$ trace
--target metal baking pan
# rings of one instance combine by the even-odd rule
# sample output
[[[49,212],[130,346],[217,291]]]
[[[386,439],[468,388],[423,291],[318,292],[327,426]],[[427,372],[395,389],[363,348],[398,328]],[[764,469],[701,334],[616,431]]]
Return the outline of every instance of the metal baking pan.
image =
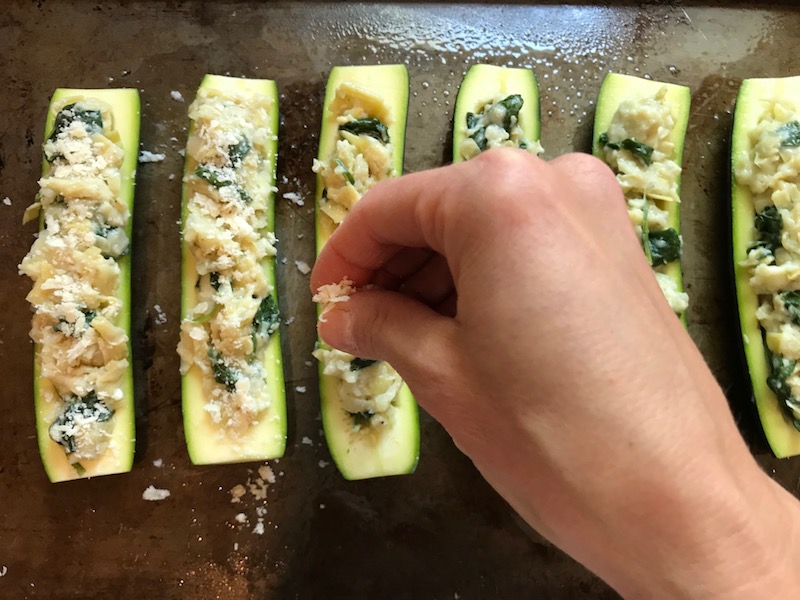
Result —
[[[447,162],[453,105],[461,77],[470,63],[487,62],[534,68],[542,91],[542,141],[548,157],[589,147],[594,102],[604,73],[616,71],[690,85],[694,95],[685,153],[684,201],[685,281],[693,300],[688,316],[688,328],[729,397],[741,429],[763,469],[795,494],[800,493],[800,461],[772,459],[761,434],[739,348],[727,250],[728,146],[734,97],[743,77],[798,75],[800,13],[791,8],[708,4],[519,5],[278,3],[272,2],[82,2],[17,0],[5,4],[0,20],[0,196],[12,202],[0,205],[0,372],[4,416],[0,428],[0,598],[376,598],[617,598],[607,586],[528,528],[478,474],[438,424],[423,414],[421,460],[415,475],[362,482],[344,482],[331,463],[320,430],[315,368],[307,365],[316,335],[307,279],[294,267],[294,260],[313,262],[311,159],[315,157],[324,81],[332,65],[404,61],[412,75],[406,166],[413,172]],[[44,119],[51,92],[57,87],[134,86],[142,90],[142,148],[167,153],[165,162],[140,165],[134,227],[134,344],[138,409],[137,461],[131,474],[56,485],[49,484],[39,461],[34,428],[27,278],[18,277],[17,266],[32,242],[33,228],[20,226],[22,213],[36,193]],[[281,304],[296,321],[282,329],[289,402],[289,437],[286,457],[272,464],[278,480],[268,488],[266,500],[231,504],[229,489],[247,480],[257,465],[192,467],[186,454],[181,423],[178,367],[180,150],[185,145],[187,104],[170,98],[175,89],[189,101],[206,72],[277,79],[281,94],[278,230]],[[151,484],[172,491],[164,502],[143,502],[142,491]],[[302,207],[281,198],[291,191],[308,200]],[[264,507],[264,534],[252,533]],[[248,525],[236,523],[236,514],[245,513]]]

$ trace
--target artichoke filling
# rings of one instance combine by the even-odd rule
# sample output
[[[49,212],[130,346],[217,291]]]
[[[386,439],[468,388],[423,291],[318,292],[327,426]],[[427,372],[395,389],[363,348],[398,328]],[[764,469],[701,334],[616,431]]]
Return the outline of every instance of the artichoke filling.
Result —
[[[225,432],[234,435],[257,423],[272,404],[264,366],[264,353],[271,336],[278,328],[280,317],[273,290],[265,270],[266,261],[274,260],[276,239],[269,229],[269,200],[275,189],[270,186],[271,174],[270,148],[277,132],[271,130],[271,113],[275,108],[269,97],[224,94],[218,90],[201,89],[188,111],[193,126],[187,145],[188,173],[185,178],[187,205],[183,223],[183,239],[191,253],[197,275],[195,304],[189,310],[181,324],[181,336],[178,348],[182,375],[195,365],[201,372],[206,412],[215,424],[220,424]]]
[[[488,149],[502,147],[511,147],[523,149],[537,155],[543,152],[541,144],[537,141],[532,141],[527,138],[524,131],[520,125],[519,116],[524,103],[523,99],[518,93],[506,97],[498,96],[491,100],[479,102],[474,112],[467,112],[464,128],[467,138],[463,140],[459,146],[459,151],[463,159],[470,159]]]
[[[600,135],[598,141],[605,160],[614,171],[626,199],[629,217],[640,239],[643,249],[663,293],[673,311],[680,314],[688,308],[688,295],[679,289],[678,282],[668,273],[672,264],[679,262],[682,252],[682,239],[670,222],[670,208],[680,202],[678,191],[681,168],[675,160],[675,146],[671,136],[676,123],[672,107],[666,100],[667,88],[663,87],[653,97],[621,102],[607,131]]]
[[[48,167],[39,182],[40,189],[36,202],[26,210],[25,222],[40,218],[44,227],[20,266],[20,271],[34,280],[33,290],[26,296],[34,311],[30,336],[38,346],[40,388],[42,396],[53,408],[49,432],[51,439],[63,447],[69,461],[80,472],[84,468],[80,462],[99,458],[110,449],[115,423],[115,408],[124,397],[125,377],[129,364],[129,339],[121,321],[122,302],[119,297],[121,273],[117,260],[128,252],[129,208],[120,196],[122,178],[120,169],[127,149],[122,148],[110,106],[94,98],[73,97],[56,104],[53,131],[42,147]]]
[[[338,138],[332,154],[326,161],[314,160],[313,171],[319,175],[325,184],[320,210],[336,224],[341,223],[362,195],[378,182],[396,175],[394,164],[394,152],[388,128],[391,124],[389,110],[381,97],[350,83],[341,83],[329,108],[338,124]],[[354,431],[367,427],[383,426],[390,423],[399,391],[403,383],[396,371],[387,362],[362,359],[334,349],[319,347],[313,355],[322,363],[323,375],[336,378],[336,389],[344,410],[351,416]]]
[[[750,268],[750,286],[758,296],[759,304],[756,314],[764,333],[770,372],[767,383],[796,427],[800,428],[800,111],[789,102],[768,101],[755,127],[749,134],[750,149],[736,157],[734,173],[738,184],[748,188],[752,195],[755,212],[754,225],[754,242],[750,247],[744,265]]]

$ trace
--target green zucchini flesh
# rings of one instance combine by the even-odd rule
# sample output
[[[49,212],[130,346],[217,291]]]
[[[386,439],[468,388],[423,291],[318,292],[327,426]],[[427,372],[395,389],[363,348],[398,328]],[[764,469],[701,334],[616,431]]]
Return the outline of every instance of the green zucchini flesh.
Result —
[[[64,446],[51,439],[50,428],[62,412],[62,402],[52,401],[59,396],[53,383],[41,374],[41,347],[36,343],[34,347],[34,391],[38,445],[46,473],[51,483],[127,472],[132,468],[135,446],[135,415],[130,334],[131,305],[130,276],[131,264],[130,253],[126,252],[115,258],[119,269],[119,283],[116,295],[120,308],[114,324],[127,334],[127,366],[120,380],[119,398],[113,404],[113,427],[108,448],[96,458],[80,460],[77,464],[70,463]],[[82,99],[89,102],[96,100],[109,106],[113,126],[103,128],[102,133],[115,141],[124,153],[120,167],[120,188],[116,198],[126,206],[130,214],[124,229],[127,240],[131,240],[132,217],[135,177],[137,165],[140,123],[140,99],[136,89],[73,89],[59,88],[53,94],[45,126],[45,140],[50,139],[62,125],[57,120],[60,108]],[[51,165],[45,157],[43,161],[43,177],[50,173]],[[103,123],[101,118],[96,125],[102,128]],[[43,214],[39,226],[44,229]]]
[[[388,425],[357,427],[354,417],[344,409],[338,390],[338,377],[324,374],[324,364],[319,362],[320,396],[323,426],[330,453],[341,474],[347,479],[352,480],[411,473],[416,468],[419,452],[419,430],[417,405],[407,385],[403,384],[394,401],[394,409]],[[408,76],[405,67],[400,65],[334,67],[331,71],[326,88],[318,158],[322,162],[330,160],[340,136],[337,116],[330,108],[340,84],[347,83],[380,97],[388,110],[389,122],[385,123],[393,148],[394,171],[398,176],[402,173],[408,101]],[[321,210],[325,182],[318,174],[315,201],[316,245],[319,253],[338,225]],[[319,346],[324,349],[330,349],[320,339]]]
[[[740,184],[737,180],[736,169],[738,162],[752,156],[754,145],[751,133],[757,125],[769,100],[784,101],[794,104],[800,96],[800,77],[767,79],[749,79],[742,82],[736,102],[732,139],[731,181],[732,185],[732,242],[733,260],[740,326],[746,360],[752,385],[754,398],[765,435],[775,457],[782,458],[800,454],[800,433],[795,426],[788,410],[784,408],[776,395],[767,383],[772,374],[769,355],[761,325],[756,315],[760,300],[750,283],[752,274],[751,267],[745,264],[750,250],[758,241],[758,233],[754,224],[756,213],[753,195],[749,186]]]
[[[485,64],[478,64],[470,67],[460,86],[454,113],[453,138],[453,162],[457,163],[465,159],[461,150],[461,145],[469,136],[467,120],[469,114],[479,113],[489,103],[497,99],[505,99],[518,95],[523,103],[516,117],[526,139],[533,143],[531,149],[535,149],[534,144],[538,147],[540,136],[540,102],[538,85],[534,73],[528,69],[503,67]]]
[[[593,155],[605,161],[603,137],[609,128],[622,102],[637,102],[653,98],[664,88],[666,93],[662,100],[671,107],[674,123],[669,138],[673,145],[672,156],[666,157],[681,166],[692,93],[688,87],[609,72],[603,80],[597,103],[593,137]],[[680,235],[680,203],[672,201],[653,200],[653,204],[666,212],[666,227]],[[673,255],[658,269],[673,281],[677,292],[683,292],[682,274],[678,251],[678,259]],[[636,140],[623,140],[630,145],[624,149],[631,149],[633,154],[642,157],[646,161],[647,153],[642,151]],[[680,195],[681,175],[677,174],[677,194]],[[685,315],[681,314],[681,319],[685,321]],[[644,242],[643,246],[651,244]]]
[[[182,377],[182,404],[185,435],[190,459],[196,465],[267,460],[282,456],[285,450],[287,425],[285,391],[280,339],[274,256],[266,256],[259,262],[270,290],[252,320],[257,320],[262,307],[268,306],[273,320],[270,334],[263,348],[261,364],[270,403],[246,427],[232,431],[223,422],[215,422],[206,407],[209,400],[204,390],[204,374],[196,363],[190,365]],[[234,169],[238,168],[244,156],[251,152],[261,152],[257,158],[264,165],[256,180],[248,184],[267,188],[266,225],[261,232],[265,236],[274,233],[274,198],[279,118],[277,86],[274,81],[233,78],[206,74],[197,93],[212,94],[234,103],[246,102],[254,99],[267,104],[267,136],[259,151],[247,137],[229,146],[228,154]],[[191,124],[186,155],[182,205],[184,232],[182,247],[182,345],[184,329],[198,303],[198,291],[201,279],[190,245],[185,238],[185,229],[189,215],[190,196],[195,189],[212,193],[211,188],[224,187],[217,179],[219,171],[199,164],[189,151],[196,128]],[[253,200],[243,185],[235,187],[242,203]],[[217,363],[213,357],[204,355],[200,360],[208,360],[217,376],[218,372],[214,366],[225,368],[221,358]],[[192,320],[207,329],[207,324],[216,313]],[[211,285],[219,285],[217,278]]]

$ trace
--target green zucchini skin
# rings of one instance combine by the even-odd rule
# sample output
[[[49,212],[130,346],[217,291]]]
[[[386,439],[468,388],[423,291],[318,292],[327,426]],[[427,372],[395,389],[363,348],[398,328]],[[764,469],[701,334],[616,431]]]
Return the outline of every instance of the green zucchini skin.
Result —
[[[621,102],[628,100],[634,100],[653,96],[663,87],[667,88],[666,101],[672,105],[675,118],[675,125],[672,131],[672,139],[675,149],[673,159],[678,165],[682,166],[683,151],[691,104],[691,90],[685,86],[660,82],[616,73],[610,73],[605,76],[597,101],[592,144],[592,154],[603,161],[604,157],[599,142],[600,135],[607,131]],[[680,234],[680,204],[668,202],[658,204],[669,212],[668,225]],[[667,264],[666,272],[676,283],[680,292],[684,290],[680,259]],[[681,194],[682,173],[678,180],[678,196]],[[685,314],[680,317],[685,326]]]
[[[756,315],[758,300],[749,283],[750,276],[748,268],[741,264],[747,257],[749,248],[757,238],[754,223],[755,212],[752,196],[749,189],[736,183],[735,168],[737,157],[749,152],[752,148],[749,133],[756,124],[763,110],[763,99],[786,97],[794,99],[800,97],[800,78],[747,79],[742,82],[736,101],[732,134],[731,155],[731,192],[732,258],[740,327],[744,351],[756,406],[767,441],[776,457],[783,458],[800,454],[800,434],[782,409],[777,398],[766,383],[770,370],[761,327]]]
[[[108,451],[99,459],[80,462],[85,471],[81,474],[70,464],[62,446],[53,441],[49,435],[49,427],[53,420],[52,408],[45,398],[44,389],[50,386],[48,381],[40,377],[39,346],[34,344],[34,393],[38,444],[44,468],[49,480],[53,483],[112,474],[129,472],[133,464],[135,448],[135,416],[131,338],[131,254],[116,259],[120,269],[120,288],[118,296],[121,301],[121,310],[116,324],[124,329],[128,335],[128,357],[129,365],[124,377],[123,388],[123,398],[115,409],[113,442],[116,452]],[[64,99],[75,97],[95,98],[111,106],[115,129],[119,132],[121,144],[125,152],[124,161],[120,168],[121,179],[120,198],[128,205],[131,215],[125,230],[129,240],[133,241],[132,230],[135,178],[138,161],[140,122],[140,96],[136,89],[79,89],[59,88],[53,94],[46,121],[44,140],[48,139],[53,130],[56,113],[53,106]],[[47,173],[50,164],[43,159],[43,174]]]
[[[407,385],[403,385],[398,395],[398,405],[394,413],[392,429],[379,435],[372,435],[367,427],[354,433],[352,417],[343,410],[336,389],[336,378],[323,374],[323,365],[319,362],[319,382],[322,420],[329,451],[344,479],[353,480],[412,473],[416,467],[419,455],[419,434],[418,407]],[[332,153],[338,137],[338,126],[333,115],[328,109],[335,96],[336,89],[341,83],[348,82],[379,95],[390,108],[394,121],[387,127],[394,149],[394,167],[398,174],[402,174],[409,91],[407,69],[402,65],[382,65],[378,66],[350,66],[333,68],[329,76],[324,102],[318,158],[325,161]],[[337,226],[319,209],[325,184],[318,174],[315,201],[316,244],[318,254]],[[320,339],[320,346],[328,348]]]
[[[271,336],[265,354],[265,367],[270,385],[272,403],[266,417],[248,431],[237,437],[236,445],[216,426],[204,409],[205,400],[201,375],[197,367],[192,367],[182,378],[182,403],[184,430],[190,460],[196,465],[233,463],[274,459],[283,456],[286,446],[287,424],[285,386],[281,351],[280,334],[277,329]],[[274,139],[269,152],[272,167],[269,184],[274,190],[276,172],[279,120],[277,84],[273,81],[235,78],[208,74],[201,82],[200,89],[208,88],[230,93],[266,95],[272,99],[274,109],[271,115],[271,128]],[[197,277],[194,259],[187,244],[182,243],[182,274],[181,319],[185,318],[195,304],[195,284]],[[272,290],[273,299],[278,302],[274,257],[265,259],[263,267]],[[275,225],[274,191],[270,195],[268,210],[268,230],[274,231]],[[188,186],[184,184],[182,198],[182,223],[186,222],[188,210]],[[194,173],[196,165],[187,152],[184,174]]]
[[[534,72],[528,69],[504,67],[486,64],[477,64],[470,67],[460,85],[454,112],[453,133],[453,163],[464,161],[458,147],[466,138],[466,119],[467,113],[476,111],[480,104],[492,99],[498,95],[506,96],[514,94],[522,95],[524,103],[519,115],[519,124],[530,141],[540,141],[540,98],[538,85]]]

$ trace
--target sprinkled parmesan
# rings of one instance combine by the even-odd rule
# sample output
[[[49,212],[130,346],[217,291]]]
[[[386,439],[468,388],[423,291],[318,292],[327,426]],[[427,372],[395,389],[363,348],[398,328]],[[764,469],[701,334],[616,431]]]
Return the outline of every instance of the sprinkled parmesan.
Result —
[[[142,495],[142,499],[148,501],[161,501],[166,499],[171,495],[169,490],[157,488],[151,485],[147,488],[146,488]]]
[[[129,244],[126,230],[130,221],[129,206],[120,198],[121,172],[126,150],[119,144],[119,133],[112,129],[113,117],[110,106],[96,99],[75,97],[62,100],[55,107],[54,130],[42,147],[48,166],[39,182],[40,190],[36,202],[25,211],[24,221],[42,218],[45,226],[20,266],[20,271],[33,279],[34,286],[28,297],[34,309],[30,336],[38,345],[39,377],[48,383],[41,392],[46,402],[50,438],[61,446],[78,473],[86,472],[81,461],[99,458],[112,444],[115,425],[114,412],[124,397],[124,377],[129,367],[127,332],[116,324],[124,304],[118,296],[121,272],[116,259],[124,254]]]
[[[163,465],[163,459],[160,458],[153,461],[153,465],[157,468],[161,468]]]
[[[154,153],[146,150],[142,150],[139,154],[138,161],[140,163],[152,163],[164,161],[167,156],[163,153]]]
[[[307,389],[306,386],[296,386],[295,388],[296,392],[302,394],[306,393]]]
[[[177,102],[184,102],[184,98],[180,91],[174,90],[173,89],[170,93],[171,98]]]
[[[273,399],[265,361],[270,339],[280,324],[280,315],[273,297],[273,288],[265,269],[276,254],[274,234],[268,230],[273,189],[269,184],[274,167],[271,151],[273,137],[271,116],[275,110],[272,99],[266,95],[229,93],[203,87],[188,109],[193,129],[187,143],[186,214],[183,225],[183,241],[195,260],[197,300],[181,323],[181,339],[178,347],[183,375],[195,367],[202,376],[204,407],[210,421],[221,428],[221,433],[237,440],[263,419],[268,418]]]
[[[238,484],[230,490],[231,498],[231,503],[240,503],[242,498],[247,492],[246,488],[242,484]]]
[[[10,198],[9,197],[5,197],[2,201],[4,205],[9,206],[13,205],[12,204],[12,202]]]
[[[165,313],[161,309],[160,305],[156,304],[153,308],[156,313],[155,324],[160,325],[167,323],[167,317]]]
[[[283,198],[290,201],[298,206],[304,206],[304,201],[299,193],[293,192],[283,193]]]
[[[303,261],[297,260],[295,262],[296,268],[304,275],[308,275],[306,274],[310,273],[311,269],[307,263]]]
[[[313,302],[324,305],[319,318],[320,322],[325,322],[324,315],[334,308],[334,304],[349,301],[349,297],[356,291],[353,281],[346,277],[341,282],[333,284],[327,284],[319,287],[316,294],[312,298]]]

